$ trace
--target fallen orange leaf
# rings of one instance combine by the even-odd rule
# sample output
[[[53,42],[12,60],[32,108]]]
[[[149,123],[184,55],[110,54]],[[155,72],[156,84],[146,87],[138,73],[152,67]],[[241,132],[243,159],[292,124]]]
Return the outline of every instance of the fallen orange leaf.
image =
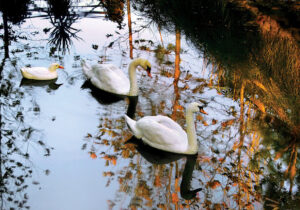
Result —
[[[208,183],[208,186],[213,189],[215,189],[220,186],[221,186],[221,184],[218,180],[214,180],[214,181]]]
[[[92,153],[91,151],[90,156],[92,159],[96,159],[97,157],[97,156],[93,151]]]
[[[111,160],[113,165],[116,165],[116,159],[113,159]]]

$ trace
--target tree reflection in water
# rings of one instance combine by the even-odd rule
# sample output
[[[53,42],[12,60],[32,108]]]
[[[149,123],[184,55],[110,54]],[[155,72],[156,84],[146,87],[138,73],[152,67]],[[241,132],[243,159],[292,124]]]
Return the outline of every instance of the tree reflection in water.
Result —
[[[11,73],[9,78],[6,70],[1,81],[1,87],[0,91],[1,95],[1,128],[0,151],[0,185],[1,209],[7,209],[11,207],[20,208],[18,209],[28,208],[27,202],[29,197],[26,192],[30,181],[35,185],[40,184],[36,181],[32,180],[33,174],[33,168],[34,164],[31,162],[31,158],[29,154],[32,147],[38,148],[42,150],[43,155],[48,156],[50,155],[51,149],[43,140],[42,132],[31,126],[26,123],[26,114],[39,115],[40,110],[38,105],[32,98],[32,107],[27,107],[23,105],[26,94],[23,89],[20,89],[18,85],[12,79],[17,76]],[[16,72],[11,61],[7,59],[2,62],[0,69],[1,71],[4,67],[14,70],[11,72]],[[48,174],[49,170],[43,171]]]
[[[50,33],[50,39],[49,43],[59,50],[64,52],[69,49],[69,46],[71,46],[73,38],[78,39],[80,38],[76,35],[80,30],[73,27],[72,26],[76,21],[79,17],[74,11],[70,11],[71,7],[71,1],[69,0],[48,0],[49,7],[48,14],[51,22],[53,26],[54,26],[52,31]]]

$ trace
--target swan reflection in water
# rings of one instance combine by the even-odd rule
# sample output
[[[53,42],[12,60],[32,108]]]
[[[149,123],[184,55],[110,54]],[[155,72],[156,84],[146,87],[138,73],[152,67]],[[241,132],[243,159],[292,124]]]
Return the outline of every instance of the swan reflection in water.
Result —
[[[108,92],[95,87],[90,81],[91,80],[86,80],[81,87],[83,89],[89,89],[90,91],[90,93],[100,104],[107,105],[118,102],[118,101],[123,100],[127,97],[123,95],[121,95],[110,93]]]
[[[51,90],[56,90],[63,84],[56,84],[57,78],[56,79],[48,80],[35,80],[23,78],[21,81],[20,86],[21,88],[21,86],[40,87],[48,86]]]
[[[92,86],[91,82],[88,80],[87,79],[81,87],[82,89],[86,89],[86,88],[90,90],[90,95],[91,93],[92,97],[96,99],[100,104],[107,105],[118,102],[118,101],[123,100],[126,98],[128,98],[129,102],[126,114],[128,116],[131,118],[134,118],[135,110],[136,112],[136,107],[138,100],[138,96],[124,96],[111,93],[107,92],[97,88],[93,85]]]
[[[144,143],[139,139],[133,136],[132,138],[128,140],[125,144],[134,144],[137,151],[149,162],[153,164],[165,164],[173,162],[178,160],[182,158],[186,158],[186,162],[182,177],[182,180],[180,186],[180,191],[181,197],[187,200],[190,200],[196,197],[197,193],[198,192],[202,190],[202,188],[198,188],[193,190],[189,189],[191,188],[191,181],[193,172],[196,162],[198,154],[193,155],[189,155],[173,153],[160,150],[152,147]]]

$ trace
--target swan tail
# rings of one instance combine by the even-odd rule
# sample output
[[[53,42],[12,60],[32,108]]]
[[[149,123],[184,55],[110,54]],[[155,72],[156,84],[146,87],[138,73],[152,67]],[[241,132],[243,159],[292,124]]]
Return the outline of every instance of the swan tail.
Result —
[[[82,70],[83,68],[83,73],[88,77],[90,77],[90,71],[92,70],[91,66],[87,64],[83,59],[81,62]]]
[[[127,125],[131,131],[137,138],[141,138],[141,137],[140,133],[136,127],[136,122],[137,121],[133,120],[126,115],[125,116],[124,115],[125,119]]]
[[[24,76],[25,70],[26,69],[22,68],[20,70],[22,75]]]

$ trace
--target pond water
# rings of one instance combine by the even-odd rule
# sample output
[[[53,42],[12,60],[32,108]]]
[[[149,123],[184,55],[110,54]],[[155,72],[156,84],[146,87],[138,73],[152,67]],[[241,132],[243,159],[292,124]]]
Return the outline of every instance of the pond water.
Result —
[[[17,6],[10,3],[1,5],[1,36],[3,40],[0,53],[1,61],[1,209],[95,209],[250,209],[297,208],[299,201],[298,145],[300,132],[299,121],[299,43],[296,38],[278,30],[266,29],[267,20],[262,26],[259,18],[246,7],[229,3],[215,4],[208,1],[193,1],[193,9],[178,1],[164,5],[163,1],[132,1],[130,16],[124,1],[58,1],[23,1],[14,13],[10,11]],[[195,101],[203,104],[206,114],[194,113],[198,147],[198,155],[188,156],[165,152],[154,149],[133,138],[123,118],[128,110],[134,110],[132,117],[136,119],[151,115],[162,115],[170,117],[186,130],[185,109],[188,104]],[[139,98],[126,98],[114,103],[106,104],[98,89],[85,86],[87,80],[82,71],[81,63],[111,63],[121,68],[126,73],[131,60],[131,50],[134,58],[144,58],[150,61],[152,78],[141,68],[137,70]],[[58,69],[58,80],[41,83],[23,79],[19,69],[25,66],[48,66],[52,63],[60,63],[65,69]],[[128,19],[133,23],[128,27]]]

